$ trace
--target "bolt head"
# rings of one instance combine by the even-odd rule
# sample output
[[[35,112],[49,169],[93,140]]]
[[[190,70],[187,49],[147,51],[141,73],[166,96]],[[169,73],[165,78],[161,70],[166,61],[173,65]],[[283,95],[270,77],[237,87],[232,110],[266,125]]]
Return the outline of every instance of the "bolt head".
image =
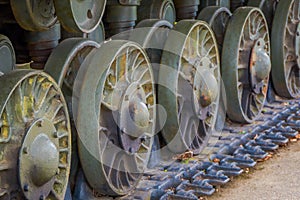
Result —
[[[24,184],[23,190],[26,192],[30,191],[29,190],[29,186],[26,184],[25,186]]]
[[[26,154],[28,154],[28,147],[24,147],[23,149],[23,153]]]

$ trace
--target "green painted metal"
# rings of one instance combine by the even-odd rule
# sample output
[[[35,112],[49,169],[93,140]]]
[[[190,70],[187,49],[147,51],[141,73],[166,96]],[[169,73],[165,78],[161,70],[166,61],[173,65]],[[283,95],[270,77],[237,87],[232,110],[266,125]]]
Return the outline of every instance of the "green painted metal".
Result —
[[[75,80],[79,69],[82,64],[84,60],[91,51],[96,48],[99,48],[99,44],[93,41],[87,39],[79,38],[70,38],[61,42],[57,47],[51,54],[45,66],[44,71],[51,75],[55,80],[62,89],[63,87],[63,91],[68,94],[72,94],[73,86]]]
[[[7,87],[0,87],[0,142],[1,164],[6,163],[5,167],[1,166],[1,188],[5,188],[6,193],[18,199],[38,199],[42,198],[53,199],[63,199],[66,191],[70,169],[71,155],[71,134],[70,123],[66,104],[63,96],[58,86],[50,76],[41,71],[21,70],[16,70],[0,77],[0,83]]]
[[[220,80],[219,57],[216,41],[213,33],[208,24],[202,21],[188,20],[182,20],[175,25],[174,29],[170,31],[163,51],[159,73],[158,99],[158,103],[166,109],[167,115],[166,123],[159,126],[163,127],[162,134],[172,152],[181,153],[189,149],[193,150],[195,153],[199,153],[206,145],[210,136],[213,132],[218,108],[220,85]]]
[[[277,94],[283,97],[290,98],[300,98],[299,65],[297,56],[298,52],[294,51],[299,47],[297,47],[299,39],[300,39],[297,35],[298,28],[299,24],[299,1],[295,0],[283,0],[278,3],[275,13],[272,28],[271,42],[272,48],[272,78],[274,87]]]
[[[269,30],[271,30],[273,21],[273,19],[275,12],[277,6],[279,2],[279,0],[250,0],[249,2],[248,0],[247,6],[251,6],[260,8],[263,12],[268,24]]]
[[[215,35],[218,44],[218,48],[220,53],[222,52],[223,42],[224,42],[224,38],[228,23],[232,15],[229,9],[225,7],[215,6],[208,6],[203,9],[199,14],[197,18],[198,20],[202,20],[208,23],[212,29]]]
[[[165,20],[153,19],[147,19],[138,23],[136,27],[130,34],[129,40],[132,41],[136,42],[142,46],[145,49],[150,60],[152,65],[155,83],[158,83],[158,75],[160,62],[163,48],[164,48],[165,42],[168,36],[169,30],[173,28],[173,25],[169,22]]]
[[[46,30],[53,26],[56,23],[57,19],[54,6],[53,0],[46,1],[28,0],[21,0],[23,1],[15,0],[11,0],[10,3],[12,10],[16,20],[21,27],[26,30],[31,31],[41,31]]]
[[[69,113],[73,113],[72,110],[72,99],[74,83],[75,80],[82,64],[86,58],[94,49],[99,48],[99,43],[98,45],[95,41],[91,41],[87,39],[79,38],[70,38],[61,42],[57,47],[51,54],[48,59],[44,69],[47,73],[53,77],[58,84],[62,90],[68,102],[68,107]],[[75,126],[74,121],[73,115],[70,116],[71,121],[73,137],[72,138],[72,163],[69,183],[72,188],[75,184],[79,161],[77,150],[77,131]]]
[[[141,1],[141,5],[139,6],[137,11],[138,13],[138,17],[137,21],[139,22],[145,19],[161,19],[169,21],[172,25],[175,21],[176,19],[176,12],[173,0],[148,0],[146,1]]]
[[[230,0],[200,0],[199,10],[201,11],[203,9],[210,6],[214,6],[225,7],[228,9],[230,8]]]
[[[60,22],[65,29],[70,32],[79,32],[90,33],[94,31],[98,26],[101,21],[104,11],[106,4],[106,0],[93,0],[89,1],[75,0],[69,0],[65,1],[59,0],[54,0],[55,7],[57,16]]]
[[[99,25],[93,32],[89,33],[85,33],[79,32],[81,33],[75,32],[69,32],[62,28],[61,31],[61,35],[62,39],[65,39],[74,37],[87,38],[87,39],[95,41],[100,44],[101,43],[105,40],[105,33],[104,24],[101,22]]]
[[[15,68],[16,59],[14,49],[11,42],[8,37],[5,36],[0,34],[0,70],[0,74],[5,73],[7,73],[11,71]]]
[[[156,110],[155,105],[156,100],[155,96],[153,78],[151,66],[145,53],[136,43],[118,40],[113,40],[104,43],[82,64],[86,66],[86,71],[81,76],[75,84],[79,89],[78,97],[79,96],[76,125],[78,131],[79,153],[83,169],[88,182],[94,191],[115,196],[126,194],[136,186],[142,175],[149,159],[154,135]]]
[[[262,12],[257,8],[247,7],[237,8],[228,25],[224,40],[222,55],[222,75],[226,91],[228,107],[227,114],[231,120],[243,123],[252,123],[260,114],[264,105],[268,84],[269,76],[265,77],[265,79],[260,82],[255,82],[255,88],[251,87],[252,80],[251,79],[252,74],[251,73],[260,69],[268,68],[268,66],[262,66],[258,67],[256,64],[257,58],[256,56],[261,53],[256,51],[262,51],[267,55],[259,57],[267,59],[267,60],[260,63],[269,65],[270,49],[270,42],[267,24]],[[259,48],[255,48],[258,40],[262,40],[265,45]]]
[[[195,19],[197,16],[198,11],[198,7],[200,4],[200,0],[183,0],[185,1],[179,0],[173,0],[175,7],[176,11],[176,15],[177,21],[179,21],[183,19]]]
[[[231,12],[233,12],[238,8],[244,6],[246,6],[248,1],[250,1],[248,0],[230,0],[230,8]],[[251,1],[253,0],[250,0]]]

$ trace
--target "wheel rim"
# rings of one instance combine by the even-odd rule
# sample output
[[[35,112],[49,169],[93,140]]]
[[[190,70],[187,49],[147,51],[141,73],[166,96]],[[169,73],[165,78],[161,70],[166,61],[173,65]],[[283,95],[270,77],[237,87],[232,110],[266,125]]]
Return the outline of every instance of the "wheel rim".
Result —
[[[91,54],[94,49],[99,48],[99,46],[96,42],[81,38],[70,38],[61,42],[58,47],[54,49],[46,63],[45,67],[45,71],[51,75],[57,82],[62,89],[65,96],[68,102],[68,107],[69,113],[72,113],[72,103],[71,105],[74,83],[78,72],[82,64],[87,57]],[[70,183],[71,187],[75,184],[75,180],[77,172],[79,160],[77,150],[77,131],[75,126],[74,121],[73,115],[70,116],[71,121],[71,125],[73,135],[72,140],[72,162],[70,178]]]
[[[218,45],[219,52],[223,51],[222,50],[223,43],[226,29],[230,18],[232,14],[231,13],[228,9],[224,7],[215,6],[211,6],[204,8],[199,14],[197,18],[197,19],[202,20],[208,23],[212,29],[216,37],[216,38]]]
[[[269,74],[271,68],[270,59],[270,44],[267,23],[261,11],[255,8],[238,8],[229,22],[225,36],[222,55],[222,75],[224,82],[227,96],[232,98],[227,100],[228,104],[228,115],[231,120],[243,123],[252,123],[259,115],[263,107],[268,86]]]
[[[214,128],[218,106],[220,85],[219,57],[216,42],[213,33],[207,24],[201,21],[183,20],[178,23],[170,32],[163,52],[161,61],[162,65],[159,72],[158,101],[166,110],[167,114],[167,120],[163,127],[162,134],[167,142],[170,150],[176,153],[183,152],[189,149],[193,150],[195,153],[199,153],[206,144]],[[207,91],[214,91],[210,93]]]
[[[26,30],[31,31],[41,31],[46,30],[53,26],[56,22],[57,18],[55,14],[55,10],[53,0],[43,1],[32,1],[28,0],[24,1],[12,0],[10,2],[14,16],[20,26]]]
[[[101,22],[97,28],[92,32],[90,33],[77,33],[79,32],[73,33],[69,32],[62,28],[61,31],[62,39],[65,39],[75,37],[87,38],[87,39],[95,41],[100,44],[101,43],[105,40],[105,32],[103,23]]]
[[[299,8],[295,6],[299,1],[287,0],[289,1],[280,1],[277,7],[274,17],[274,22],[272,28],[272,56],[272,60],[273,66],[272,73],[272,77],[274,88],[278,95],[288,98],[298,98],[300,95],[299,68],[299,54],[299,36],[296,34],[299,33]]]
[[[49,57],[45,66],[45,72],[51,75],[62,89],[66,93],[72,96],[72,92],[75,80],[80,67],[89,53],[95,48],[99,48],[99,44],[93,41],[81,38],[70,38],[61,42],[54,50]]]
[[[198,10],[203,11],[201,10],[207,8],[205,7],[214,6],[225,7],[229,9],[230,7],[230,0],[200,0],[200,4],[199,8],[201,8]]]
[[[155,18],[166,20],[172,24],[175,22],[176,18],[176,13],[174,4],[172,0],[167,0],[161,1],[156,0],[153,4],[154,10],[153,9],[154,13],[158,10],[159,12],[160,13],[156,14],[158,16],[154,16],[152,13],[152,16],[150,15],[151,16],[150,19]]]
[[[138,8],[137,15],[138,13],[138,22],[147,19],[155,19],[166,20],[170,22],[172,24],[175,22],[176,18],[176,13],[174,4],[172,0],[150,0],[148,1],[141,1],[141,4]]]
[[[165,20],[151,19],[141,21],[134,30],[132,30],[130,35],[129,40],[135,42],[139,44],[145,49],[150,60],[152,65],[155,83],[157,84],[158,82],[158,75],[160,60],[161,60],[162,50],[164,48],[165,42],[168,36],[169,31],[173,28],[172,24]]]
[[[142,49],[133,43],[122,41],[111,41],[103,44],[95,53],[93,57],[86,61],[88,67],[82,78],[83,82],[74,85],[80,85],[80,95],[77,119],[77,128],[79,135],[79,153],[84,172],[90,185],[97,191],[104,194],[115,195],[122,195],[127,193],[135,187],[141,177],[147,163],[150,155],[155,125],[155,97],[153,81],[153,77],[148,59]],[[103,67],[99,67],[99,61],[101,61]],[[87,121],[85,116],[90,116]],[[110,53],[107,53],[107,49],[110,49]]]
[[[99,24],[103,15],[106,3],[106,0],[98,0],[86,1],[78,0],[66,1],[54,0],[56,12],[59,19],[65,29],[71,32],[80,32],[89,33],[95,30]]]
[[[230,0],[230,8],[231,12],[233,12],[238,8],[246,5],[246,2],[249,0]]]
[[[16,59],[14,49],[11,42],[10,41],[6,36],[0,34],[0,61],[1,59],[0,66],[0,75],[4,73],[7,73],[11,71],[15,68]]]
[[[58,87],[51,77],[42,72],[35,72],[27,70],[18,70],[0,77],[0,81],[7,83],[6,87],[1,87],[0,105],[1,103],[1,133],[0,142],[1,152],[4,156],[2,161],[7,162],[9,173],[5,170],[0,172],[2,181],[1,184],[4,189],[5,183],[9,185],[8,195],[12,195],[11,197],[21,198],[34,199],[44,198],[55,199],[63,199],[66,190],[70,168],[71,150],[71,135],[69,118],[65,101]],[[11,173],[13,169],[18,174]],[[16,156],[19,158],[17,162]]]
[[[277,5],[279,2],[279,0],[250,0],[252,1],[248,1],[247,6],[251,6],[260,8],[262,11],[263,12],[268,24],[269,30],[271,30],[273,19]]]

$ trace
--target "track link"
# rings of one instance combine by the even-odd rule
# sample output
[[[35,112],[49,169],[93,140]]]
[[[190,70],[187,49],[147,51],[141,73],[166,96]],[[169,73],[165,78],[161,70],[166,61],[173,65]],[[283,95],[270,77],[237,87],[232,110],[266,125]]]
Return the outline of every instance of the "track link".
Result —
[[[245,169],[254,167],[259,161],[263,161],[270,153],[275,151],[281,146],[287,145],[291,139],[296,138],[299,133],[300,127],[300,101],[276,101],[275,103],[267,105],[262,115],[256,124],[241,126],[227,121],[221,136],[213,136],[209,145],[201,154],[185,160],[177,160],[171,164],[163,164],[145,173],[141,181],[134,192],[124,197],[118,198],[123,200],[136,199],[158,199],[162,200],[171,199],[185,199],[196,200],[204,196],[209,196],[213,194],[217,188],[229,182],[232,178],[241,175]]]

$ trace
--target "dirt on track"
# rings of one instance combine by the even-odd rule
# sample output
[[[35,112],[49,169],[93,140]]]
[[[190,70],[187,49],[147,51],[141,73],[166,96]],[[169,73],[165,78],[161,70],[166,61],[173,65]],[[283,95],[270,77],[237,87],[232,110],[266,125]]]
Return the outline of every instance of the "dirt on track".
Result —
[[[225,186],[220,188],[219,191],[212,196],[207,198],[209,200],[300,200],[300,141],[297,142],[292,142],[287,146],[279,149],[272,157],[272,158],[264,162],[258,163],[254,169],[250,169],[249,173],[244,173],[239,177],[236,178]]]

